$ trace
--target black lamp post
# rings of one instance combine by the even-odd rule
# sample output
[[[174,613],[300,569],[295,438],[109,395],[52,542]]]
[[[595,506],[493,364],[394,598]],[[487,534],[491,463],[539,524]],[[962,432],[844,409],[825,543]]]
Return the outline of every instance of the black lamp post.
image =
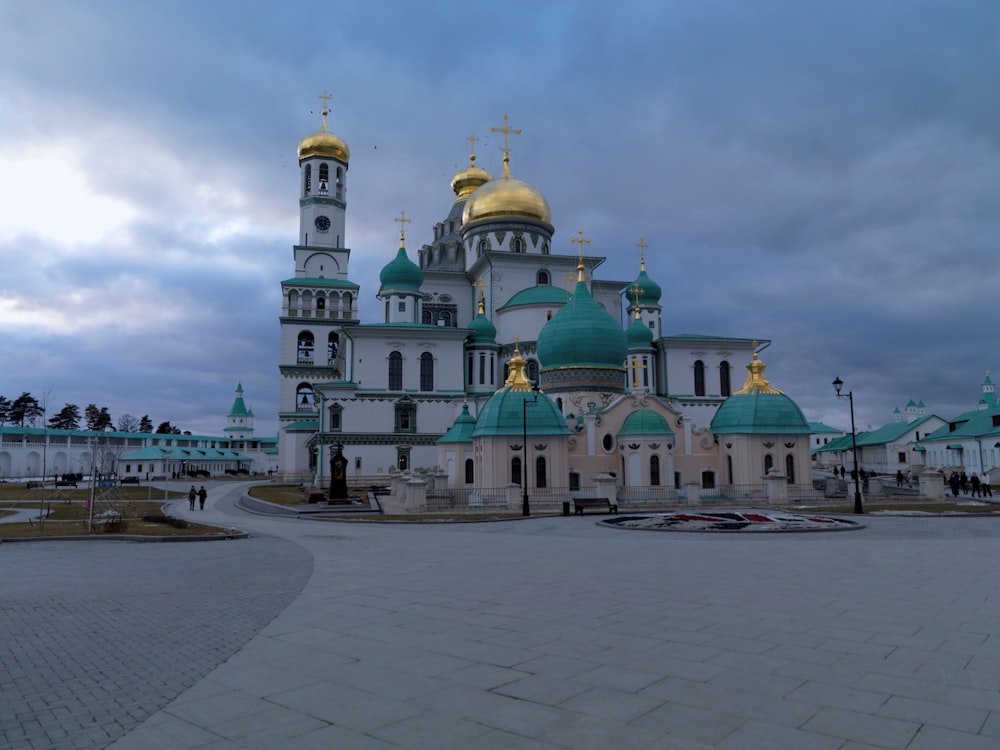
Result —
[[[528,478],[527,451],[527,424],[526,417],[528,401],[526,396],[522,402],[523,453],[524,457],[522,469],[521,479],[523,495],[522,510],[522,516],[526,517],[530,516],[530,511],[527,476]],[[531,403],[533,404],[537,402],[539,391],[537,383],[532,385],[531,391],[533,396]]]
[[[846,396],[840,394],[843,385],[843,381],[838,376],[833,382],[838,398],[848,397],[850,405],[852,431],[852,442],[853,462],[854,466],[853,475],[855,485],[854,504],[854,514],[864,514],[859,482],[855,421],[853,405],[853,392],[850,390]]]

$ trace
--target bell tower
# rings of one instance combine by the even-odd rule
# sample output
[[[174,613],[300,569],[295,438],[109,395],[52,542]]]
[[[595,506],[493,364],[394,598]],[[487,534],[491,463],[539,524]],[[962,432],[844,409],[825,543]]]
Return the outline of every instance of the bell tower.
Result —
[[[328,130],[327,120],[330,95],[325,92],[319,97],[323,103],[321,129],[303,138],[298,147],[298,158],[300,169],[300,224],[299,245],[329,248],[341,248],[345,246],[345,227],[347,180],[350,153],[346,143]]]

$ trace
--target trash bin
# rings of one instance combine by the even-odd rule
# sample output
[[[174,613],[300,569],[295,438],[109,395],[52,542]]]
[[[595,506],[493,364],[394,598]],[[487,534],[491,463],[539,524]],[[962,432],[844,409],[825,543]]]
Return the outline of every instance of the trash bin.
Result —
[[[570,516],[570,505],[569,501],[562,501],[562,516]]]

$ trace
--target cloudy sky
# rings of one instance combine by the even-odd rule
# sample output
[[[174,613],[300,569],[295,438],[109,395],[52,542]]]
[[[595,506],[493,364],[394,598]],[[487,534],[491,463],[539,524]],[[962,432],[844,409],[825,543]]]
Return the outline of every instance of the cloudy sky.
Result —
[[[506,113],[523,134],[513,143],[512,170],[544,192],[552,208],[556,251],[571,253],[577,228],[592,240],[589,251],[609,258],[598,277],[629,280],[638,272],[640,236],[648,242],[647,272],[664,288],[664,331],[772,339],[763,356],[771,382],[794,398],[810,419],[848,428],[847,403],[834,398],[831,382],[838,375],[853,389],[859,429],[891,420],[893,409],[914,398],[945,418],[975,406],[986,370],[1000,368],[997,303],[1000,292],[1000,4],[989,0],[721,0],[433,2],[342,2],[36,0],[0,4],[0,394],[47,396],[51,413],[66,404],[108,406],[114,420],[127,413],[206,434],[220,434],[238,382],[256,416],[257,434],[277,433],[280,281],[293,275],[292,245],[297,237],[297,142],[318,127],[318,93],[333,94],[330,126],[352,149],[347,235],[365,322],[377,322],[378,271],[395,254],[398,213],[407,210],[411,258],[451,206],[450,177],[467,162],[467,135],[477,134],[480,165],[500,173],[500,141],[488,132]]]

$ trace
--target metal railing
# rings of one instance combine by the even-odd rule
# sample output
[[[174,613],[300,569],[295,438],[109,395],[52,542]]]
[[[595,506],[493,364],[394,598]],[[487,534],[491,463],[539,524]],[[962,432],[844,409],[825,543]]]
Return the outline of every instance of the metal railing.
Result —
[[[501,508],[507,507],[507,488],[487,488],[483,489],[459,489],[437,490],[427,493],[427,504],[428,510],[443,510]]]

